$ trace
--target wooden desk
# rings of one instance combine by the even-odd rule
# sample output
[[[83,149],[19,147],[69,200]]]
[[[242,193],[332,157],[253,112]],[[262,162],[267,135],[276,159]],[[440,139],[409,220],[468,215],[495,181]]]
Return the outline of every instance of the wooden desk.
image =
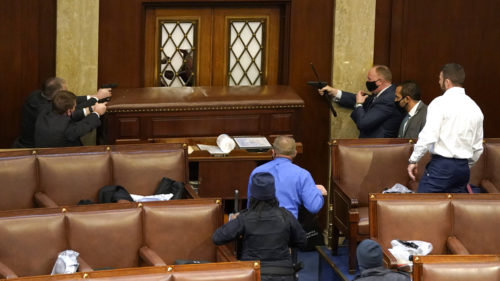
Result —
[[[215,136],[224,133],[232,136],[237,135],[258,135],[295,134],[296,128],[297,111],[304,106],[304,102],[289,86],[250,86],[220,87],[215,87],[147,88],[114,89],[112,99],[108,104],[107,112],[103,117],[103,123],[98,132],[98,143],[103,144],[111,144],[130,141],[145,142],[152,138],[196,137]]]
[[[216,145],[216,137],[194,137],[192,138],[170,138],[150,139],[149,142],[160,143],[185,143],[189,146],[188,153],[188,160],[190,168],[190,180],[198,182],[198,195],[201,197],[217,197],[228,200],[234,198],[234,190],[239,190],[239,196],[242,200],[247,198],[247,191],[249,176],[252,170],[261,164],[272,160],[272,151],[260,152],[250,152],[240,149],[235,149],[225,156],[214,156],[209,154],[208,151],[201,150],[195,145],[202,144]],[[302,154],[302,144],[297,142],[297,152]]]

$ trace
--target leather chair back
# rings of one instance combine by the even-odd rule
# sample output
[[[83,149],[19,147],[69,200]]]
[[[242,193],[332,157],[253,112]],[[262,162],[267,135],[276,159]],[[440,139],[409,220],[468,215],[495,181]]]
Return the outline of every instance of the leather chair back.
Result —
[[[420,240],[432,243],[433,247],[431,254],[445,254],[447,251],[446,241],[452,232],[452,209],[451,202],[446,198],[446,194],[376,194],[377,200],[371,200],[370,211],[370,235],[378,240],[383,249],[387,249],[392,247],[390,243],[393,239],[412,240]],[[380,199],[382,196],[391,200]],[[424,200],[418,200],[418,198],[424,198]],[[430,200],[429,196],[435,198]]]
[[[408,143],[401,144],[369,145],[356,146],[358,145],[347,146],[339,145],[338,152],[335,156],[335,162],[339,163],[338,172],[339,184],[350,198],[357,198],[359,202],[360,206],[368,206],[368,193],[382,192],[385,188],[389,188],[398,183],[408,186],[409,178],[406,168],[411,151],[412,145]]]
[[[123,185],[131,194],[148,195],[153,195],[159,183],[163,177],[168,177],[174,180],[182,182],[186,182],[187,176],[186,157],[183,150],[157,151],[141,151],[139,154],[137,151],[121,150],[119,146],[115,146],[115,151],[111,152],[113,175],[113,183],[116,185]]]
[[[32,151],[19,151],[16,153],[12,153],[7,157],[0,157],[0,210],[5,210],[31,208],[34,207],[33,195],[36,191],[38,182],[36,164],[36,157],[30,152]]]
[[[500,139],[496,139],[495,138],[496,142],[486,142],[484,145],[485,162],[484,166],[484,177],[493,183],[497,188],[500,187]]]
[[[458,238],[471,254],[500,254],[500,200],[497,195],[497,199],[493,199],[489,200],[485,199],[481,200],[467,199],[456,199],[452,200],[454,225],[454,235]]]
[[[216,261],[216,247],[211,240],[211,236],[222,223],[222,212],[221,205],[212,200],[212,204],[186,204],[181,200],[176,200],[167,205],[160,205],[156,206],[151,204],[143,207],[144,213],[144,244],[153,250],[168,264],[174,264],[176,259],[200,260],[209,261]],[[185,235],[188,230],[191,235]]]
[[[68,246],[65,234],[65,221],[64,214],[57,209],[46,209],[44,210],[31,210],[30,214],[25,214],[17,212],[12,212],[2,213],[2,217],[0,217],[0,261],[14,271],[18,276],[41,275],[50,274],[60,252],[68,249]]]
[[[478,255],[469,255],[465,256],[455,255],[453,256],[420,256],[415,258],[413,272],[413,281],[486,281],[500,281],[500,256]]]
[[[40,190],[47,195],[59,205],[76,205],[81,199],[89,199],[97,203],[98,191],[101,187],[111,184],[111,171],[110,158],[103,148],[101,152],[97,151],[82,153],[60,154],[54,154],[53,151],[42,151],[38,158],[39,166]]]
[[[135,267],[139,266],[139,249],[142,245],[142,229],[141,208],[132,208],[128,209],[108,210],[78,212],[74,209],[67,213],[68,233],[69,247],[74,250],[80,253],[80,257],[84,259],[93,269]]]

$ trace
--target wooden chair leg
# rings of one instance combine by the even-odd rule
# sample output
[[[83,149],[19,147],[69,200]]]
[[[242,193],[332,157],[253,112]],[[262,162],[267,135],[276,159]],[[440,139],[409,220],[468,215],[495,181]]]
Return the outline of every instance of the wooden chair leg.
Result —
[[[358,243],[357,226],[357,222],[355,223],[350,223],[349,240],[349,272],[350,274],[354,274],[356,270],[357,266],[356,250],[357,248]]]
[[[340,235],[339,234],[339,230],[337,227],[333,226],[332,233],[332,237],[330,242],[332,255],[336,256],[337,254],[338,256],[338,247]]]

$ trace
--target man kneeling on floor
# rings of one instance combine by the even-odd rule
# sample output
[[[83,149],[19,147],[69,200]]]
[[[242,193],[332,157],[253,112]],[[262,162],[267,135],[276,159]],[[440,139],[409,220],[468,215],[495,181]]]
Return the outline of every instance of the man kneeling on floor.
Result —
[[[242,251],[241,260],[259,260],[261,264],[261,281],[291,281],[295,280],[294,275],[295,271],[292,264],[292,259],[289,247],[297,247],[301,248],[305,247],[307,242],[305,232],[299,222],[289,211],[284,208],[280,207],[275,195],[274,177],[270,173],[264,172],[254,174],[251,179],[251,183],[250,187],[251,193],[249,208],[240,212],[238,216],[216,230],[212,237],[213,242],[217,245],[227,243],[242,235]]]
[[[383,266],[383,255],[381,246],[376,242],[370,239],[366,239],[361,242],[358,246],[356,251],[360,274],[353,280],[362,281],[411,281],[410,277],[408,273],[399,271],[393,271],[388,269]]]

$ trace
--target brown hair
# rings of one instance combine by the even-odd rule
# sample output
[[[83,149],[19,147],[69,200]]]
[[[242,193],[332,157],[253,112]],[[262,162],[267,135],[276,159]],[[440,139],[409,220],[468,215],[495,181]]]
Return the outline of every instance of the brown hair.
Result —
[[[417,85],[415,81],[409,80],[407,80],[402,82],[397,86],[402,88],[401,89],[401,97],[403,98],[407,96],[416,101],[419,101],[421,98],[421,94],[419,86]]]
[[[444,65],[441,70],[443,76],[443,80],[448,79],[452,82],[453,85],[462,86],[463,86],[465,79],[465,73],[464,68],[460,65],[456,63],[450,63]]]
[[[76,103],[76,95],[73,93],[69,91],[61,90],[63,91],[58,91],[54,96],[52,100],[52,103],[53,111],[57,113],[58,114],[63,114],[69,109],[73,109]]]

